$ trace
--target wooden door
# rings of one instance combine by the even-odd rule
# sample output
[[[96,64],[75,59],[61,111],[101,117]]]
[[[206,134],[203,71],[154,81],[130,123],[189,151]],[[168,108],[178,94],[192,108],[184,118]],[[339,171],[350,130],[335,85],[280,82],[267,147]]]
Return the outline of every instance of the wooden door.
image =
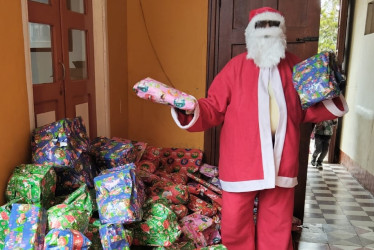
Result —
[[[320,15],[320,2],[313,0],[224,0],[216,1],[210,0],[210,17],[208,57],[208,72],[207,87],[208,89],[214,77],[232,57],[246,51],[244,31],[248,24],[249,14],[250,10],[266,6],[271,7],[282,12],[285,17],[287,34],[287,44],[288,50],[296,54],[302,59],[309,57],[317,53],[318,47],[318,39]],[[299,154],[299,174],[298,178],[299,184],[296,188],[295,195],[295,214],[298,218],[303,219],[307,170],[311,124],[306,124],[300,127],[301,135]],[[211,164],[218,165],[219,151],[219,141],[220,127],[216,127],[206,132],[204,149],[205,153],[206,161]]]
[[[94,75],[92,17],[92,0],[29,0],[28,5],[30,37],[32,75],[33,81],[34,106],[36,127],[65,118],[82,117],[91,138],[96,137],[96,119]]]

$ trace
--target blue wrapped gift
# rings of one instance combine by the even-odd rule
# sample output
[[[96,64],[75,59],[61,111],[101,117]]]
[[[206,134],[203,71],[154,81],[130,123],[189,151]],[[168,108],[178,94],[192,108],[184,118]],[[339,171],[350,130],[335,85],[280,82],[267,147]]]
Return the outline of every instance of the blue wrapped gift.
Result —
[[[47,249],[54,250],[79,249],[80,250],[88,250],[91,245],[91,243],[89,239],[79,231],[72,229],[51,229],[45,237],[45,241],[44,250],[49,250]]]
[[[58,165],[63,166],[72,167],[81,154],[83,152],[87,151],[89,146],[89,139],[81,117],[77,117],[73,119],[66,118],[35,129],[32,134],[31,146],[32,150],[32,162],[38,164]]]
[[[91,141],[90,148],[90,153],[96,158],[96,162],[100,169],[104,169],[117,167],[123,165],[135,162],[137,157],[137,150],[130,141],[123,141],[111,139],[104,137],[98,137]]]
[[[12,207],[9,220],[9,233],[5,239],[5,249],[43,249],[47,219],[47,214],[45,209],[38,204],[33,205],[31,204],[21,204],[15,203]]]
[[[102,224],[111,223],[122,223],[126,224],[141,220],[143,212],[141,208],[145,198],[143,183],[135,176],[135,164],[128,164],[120,167],[106,170],[94,179],[96,192],[96,199],[100,220]]]
[[[332,53],[325,51],[311,57],[297,64],[293,68],[293,84],[300,98],[302,108],[305,109],[315,104],[324,100],[331,99],[340,95],[340,88],[335,76],[334,68],[334,57]]]
[[[132,243],[133,236],[133,232],[129,229],[125,229],[123,225],[121,224],[106,224],[100,226],[99,230],[102,246],[104,250],[113,250],[118,249],[125,250],[129,250]]]

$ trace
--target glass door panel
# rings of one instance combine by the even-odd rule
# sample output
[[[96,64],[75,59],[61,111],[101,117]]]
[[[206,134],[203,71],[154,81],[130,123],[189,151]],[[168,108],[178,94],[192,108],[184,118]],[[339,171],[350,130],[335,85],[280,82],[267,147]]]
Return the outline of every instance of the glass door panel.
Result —
[[[71,1],[73,0],[68,0],[66,1],[67,7],[67,9],[74,12],[81,13],[81,14],[85,13],[84,8],[85,10],[84,5],[84,0],[77,0]]]
[[[73,80],[87,79],[86,51],[86,32],[81,30],[70,29],[68,33],[69,49],[69,62],[70,78]]]
[[[51,39],[51,26],[46,24],[35,23],[29,22],[30,42],[31,65],[32,73],[32,83],[34,84],[49,83],[54,81],[53,76],[52,44]]]
[[[49,4],[49,0],[31,0],[31,1],[45,4]]]

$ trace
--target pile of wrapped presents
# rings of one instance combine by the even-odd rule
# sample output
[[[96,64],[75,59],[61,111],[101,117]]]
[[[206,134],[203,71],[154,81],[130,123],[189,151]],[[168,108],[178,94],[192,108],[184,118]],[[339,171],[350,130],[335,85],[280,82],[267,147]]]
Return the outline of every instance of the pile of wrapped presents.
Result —
[[[32,154],[32,164],[24,164],[16,166],[7,184],[5,196],[6,204],[0,207],[0,249],[223,249],[227,248],[221,244],[220,230],[221,190],[217,176],[217,167],[202,163],[203,151],[196,149],[170,148],[154,147],[145,142],[132,141],[127,139],[99,137],[90,140],[81,117],[71,119],[64,119],[38,128],[33,131],[31,140]]]

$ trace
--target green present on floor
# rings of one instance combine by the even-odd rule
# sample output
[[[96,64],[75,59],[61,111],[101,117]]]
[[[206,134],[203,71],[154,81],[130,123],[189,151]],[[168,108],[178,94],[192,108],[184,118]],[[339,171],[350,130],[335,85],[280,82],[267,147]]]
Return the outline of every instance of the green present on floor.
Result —
[[[7,201],[10,201],[19,198],[23,198],[25,203],[36,204],[41,204],[43,207],[48,208],[51,200],[53,200],[55,195],[56,183],[56,174],[52,166],[41,165],[37,164],[23,164],[16,167],[13,172],[9,180],[5,194]]]

